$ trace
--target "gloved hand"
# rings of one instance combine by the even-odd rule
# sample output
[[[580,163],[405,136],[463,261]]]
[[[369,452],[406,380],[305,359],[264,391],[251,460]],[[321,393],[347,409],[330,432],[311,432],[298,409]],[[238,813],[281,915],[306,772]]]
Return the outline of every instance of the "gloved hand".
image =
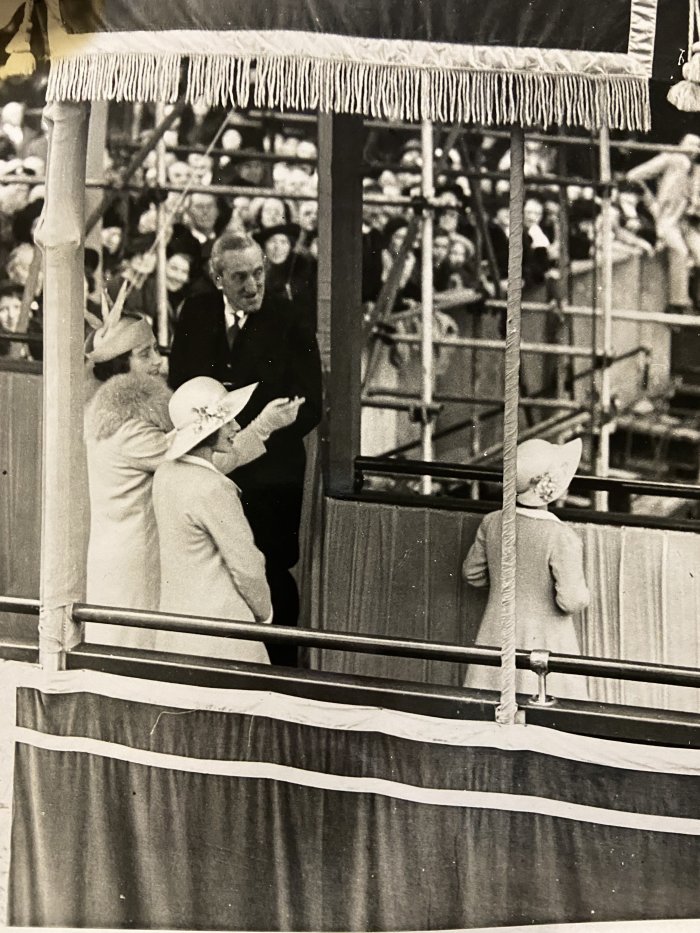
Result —
[[[283,398],[272,400],[253,421],[253,425],[264,440],[274,432],[290,425],[295,421],[300,407],[306,399],[302,397],[297,397],[293,399]]]

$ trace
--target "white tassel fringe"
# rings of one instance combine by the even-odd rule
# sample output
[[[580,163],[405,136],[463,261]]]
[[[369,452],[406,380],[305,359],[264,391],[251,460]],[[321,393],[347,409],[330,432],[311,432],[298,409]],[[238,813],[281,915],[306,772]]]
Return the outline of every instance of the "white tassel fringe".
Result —
[[[420,69],[403,66],[283,56],[199,55],[189,57],[185,92],[188,100],[202,99],[211,104],[241,107],[249,105],[252,65],[256,64],[254,106],[284,111],[313,110],[362,114],[376,118],[415,121],[426,119],[441,123],[520,124],[525,126],[576,125],[594,130],[605,124],[614,129],[648,131],[651,126],[648,83],[645,78],[628,76],[593,77],[578,74]],[[175,101],[179,92],[181,58],[180,54],[96,53],[52,61],[47,96],[49,100],[94,100]]]

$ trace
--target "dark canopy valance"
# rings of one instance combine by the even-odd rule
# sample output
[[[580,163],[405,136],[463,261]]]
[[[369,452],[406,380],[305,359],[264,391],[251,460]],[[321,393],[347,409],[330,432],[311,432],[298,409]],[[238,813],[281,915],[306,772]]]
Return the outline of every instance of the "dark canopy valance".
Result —
[[[188,96],[226,105],[359,113],[372,117],[491,124],[609,126],[629,130],[649,128],[648,81],[652,73],[658,8],[665,0],[462,0],[387,0],[370,2],[333,0],[170,0],[166,3],[136,0],[46,0],[52,64],[49,97],[58,100],[117,99],[172,100],[177,97],[184,60]]]

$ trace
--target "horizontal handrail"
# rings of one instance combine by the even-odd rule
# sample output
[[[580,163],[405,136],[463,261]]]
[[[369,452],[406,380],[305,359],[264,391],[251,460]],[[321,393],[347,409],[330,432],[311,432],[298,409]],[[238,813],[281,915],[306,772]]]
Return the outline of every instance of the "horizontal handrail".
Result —
[[[37,599],[14,597],[4,596],[0,596],[0,612],[23,614],[39,616],[40,612],[40,601]]]
[[[383,458],[357,457],[355,461],[356,477],[359,483],[365,473],[397,475],[420,476],[426,475],[439,479],[469,482],[480,481],[502,484],[503,478],[503,471],[446,462],[432,462],[412,460],[388,460]],[[576,474],[571,484],[581,490],[623,491],[642,495],[655,495],[661,497],[673,497],[700,500],[700,485],[696,484],[640,480],[612,477],[601,477]]]
[[[247,639],[252,638],[270,643],[288,643],[324,649],[441,661],[476,663],[500,667],[501,655],[498,648],[466,646],[391,636],[364,635],[276,626],[262,626],[258,623],[237,622],[221,619],[148,611],[129,610],[78,603],[73,606],[73,619],[78,622],[127,626],[162,631],[173,631]],[[584,657],[560,654],[549,654],[549,671],[679,686],[700,687],[700,669],[644,662]],[[531,669],[531,654],[520,649],[516,654],[516,666],[521,669]]]

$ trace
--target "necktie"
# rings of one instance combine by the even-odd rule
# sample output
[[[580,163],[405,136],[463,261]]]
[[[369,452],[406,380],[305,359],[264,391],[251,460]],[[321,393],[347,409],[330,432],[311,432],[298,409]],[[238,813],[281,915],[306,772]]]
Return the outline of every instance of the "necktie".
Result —
[[[240,331],[240,326],[238,318],[236,317],[233,322],[227,328],[227,338],[229,349],[232,349],[235,341]]]

